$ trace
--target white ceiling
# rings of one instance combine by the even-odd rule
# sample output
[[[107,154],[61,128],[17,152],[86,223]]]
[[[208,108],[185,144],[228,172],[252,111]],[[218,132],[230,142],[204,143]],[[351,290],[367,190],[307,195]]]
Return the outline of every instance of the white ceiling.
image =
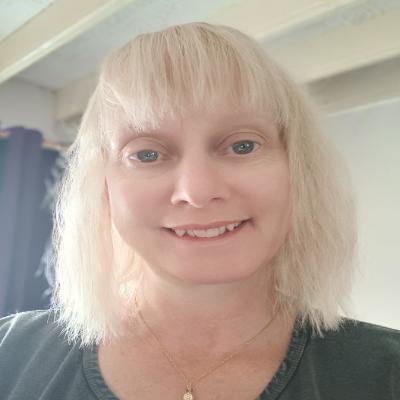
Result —
[[[276,59],[294,75],[296,79],[308,85],[312,94],[316,96],[321,106],[332,112],[400,96],[400,0],[162,0],[0,0],[0,84],[10,78],[22,79],[56,92],[58,121],[65,121],[80,115],[93,88],[99,63],[110,50],[124,43],[141,32],[161,29],[174,24],[200,20],[230,25],[242,30],[259,40]]]
[[[232,0],[138,0],[132,2],[94,27],[50,54],[20,74],[21,78],[51,89],[60,89],[69,83],[77,80],[94,72],[105,55],[112,49],[121,45],[137,35],[146,31],[161,29],[170,25],[179,23],[206,19],[224,7],[236,2]]]
[[[48,7],[55,0],[0,0],[0,41],[5,39],[9,35],[15,31]]]

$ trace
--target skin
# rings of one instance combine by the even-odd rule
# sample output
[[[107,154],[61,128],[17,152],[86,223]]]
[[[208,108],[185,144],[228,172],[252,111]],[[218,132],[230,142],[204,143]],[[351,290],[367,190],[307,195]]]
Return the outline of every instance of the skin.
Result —
[[[139,134],[133,130],[123,129],[111,140],[111,148],[106,169],[106,179],[112,220],[123,240],[131,246],[139,256],[142,272],[138,293],[138,305],[147,322],[163,344],[188,374],[197,375],[252,336],[272,317],[273,285],[269,264],[283,243],[290,228],[291,205],[288,160],[276,126],[271,116],[243,110],[240,106],[229,107],[222,101],[207,112],[194,110],[183,117],[162,119],[160,128]],[[238,221],[250,219],[238,232],[222,240],[189,242],[176,237],[164,227],[192,224],[206,224],[218,221]],[[271,358],[272,371],[285,353],[291,330],[278,315],[267,330],[254,341],[247,351]],[[132,328],[131,345],[147,342],[154,353],[154,345],[145,326],[138,321]],[[154,162],[140,163],[138,151],[154,150],[158,157]],[[100,348],[100,361],[106,365],[107,351],[104,346]],[[266,356],[266,342],[270,351]],[[121,348],[130,345],[125,341]],[[108,358],[117,361],[109,353]]]

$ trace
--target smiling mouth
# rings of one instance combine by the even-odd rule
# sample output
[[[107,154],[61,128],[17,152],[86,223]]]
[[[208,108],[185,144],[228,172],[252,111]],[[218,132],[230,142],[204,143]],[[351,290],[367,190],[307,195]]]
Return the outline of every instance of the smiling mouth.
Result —
[[[216,228],[204,230],[176,230],[169,228],[164,228],[171,234],[175,237],[179,239],[186,240],[205,241],[214,240],[234,235],[235,234],[242,229],[245,224],[251,220],[245,220],[236,223],[230,224]]]

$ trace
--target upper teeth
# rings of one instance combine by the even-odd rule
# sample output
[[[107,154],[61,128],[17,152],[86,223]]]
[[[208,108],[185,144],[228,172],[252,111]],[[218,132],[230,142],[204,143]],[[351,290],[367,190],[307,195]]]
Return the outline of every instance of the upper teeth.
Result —
[[[228,224],[228,225],[210,229],[204,230],[185,230],[173,229],[173,230],[177,235],[181,237],[185,234],[187,234],[193,237],[215,237],[222,234],[227,230],[231,231],[235,228],[239,226],[242,222],[238,222],[236,223]]]

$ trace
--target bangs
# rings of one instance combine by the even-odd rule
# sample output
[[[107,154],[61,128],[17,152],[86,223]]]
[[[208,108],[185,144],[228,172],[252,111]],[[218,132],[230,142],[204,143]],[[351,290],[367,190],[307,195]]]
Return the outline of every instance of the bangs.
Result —
[[[104,62],[98,89],[101,93],[104,129],[104,133],[114,131],[119,125],[132,126],[138,130],[158,127],[160,120],[166,117],[184,116],[187,112],[194,109],[206,111],[222,100],[229,107],[234,104],[259,113],[268,112],[280,127],[285,126],[289,108],[284,91],[277,78],[282,72],[266,55],[262,48],[250,38],[228,27],[215,26],[204,23],[175,26],[160,32],[148,33],[139,36],[110,55]]]

